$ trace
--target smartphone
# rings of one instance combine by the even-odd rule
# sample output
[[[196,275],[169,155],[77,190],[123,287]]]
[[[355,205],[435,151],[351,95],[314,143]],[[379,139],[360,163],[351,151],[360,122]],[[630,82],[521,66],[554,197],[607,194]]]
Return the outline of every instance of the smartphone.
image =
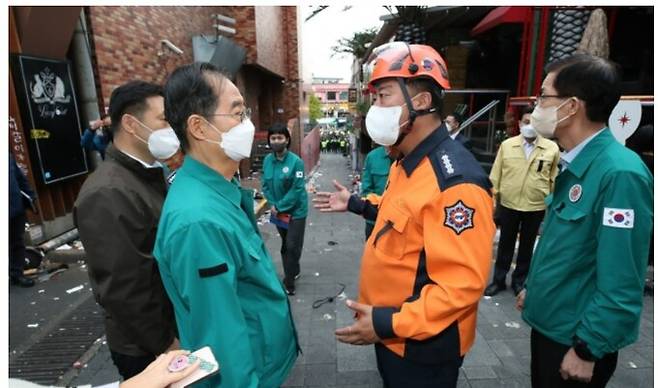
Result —
[[[180,363],[188,364],[187,366],[192,365],[197,359],[201,359],[201,364],[195,372],[183,379],[170,385],[170,388],[183,388],[188,386],[201,380],[214,375],[219,371],[219,365],[212,352],[210,347],[206,346],[192,353],[186,357],[178,358],[173,361],[171,366],[178,370],[182,370]]]

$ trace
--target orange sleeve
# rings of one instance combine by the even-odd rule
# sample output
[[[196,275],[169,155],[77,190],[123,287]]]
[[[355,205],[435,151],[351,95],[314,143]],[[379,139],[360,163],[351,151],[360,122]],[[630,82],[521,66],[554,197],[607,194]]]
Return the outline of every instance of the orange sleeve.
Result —
[[[371,193],[364,197],[365,200],[369,201],[372,205],[376,206],[380,206],[379,205],[381,201],[381,195],[378,195],[374,193]]]
[[[445,191],[437,194],[421,211],[424,246],[425,266],[428,280],[422,288],[413,292],[419,297],[411,302],[404,303],[399,310],[390,308],[375,308],[373,318],[377,333],[383,333],[385,338],[410,338],[416,340],[427,339],[441,332],[456,321],[468,310],[478,303],[483,293],[489,274],[492,258],[492,247],[495,230],[493,219],[493,202],[491,196],[476,184],[464,183],[449,188]]]

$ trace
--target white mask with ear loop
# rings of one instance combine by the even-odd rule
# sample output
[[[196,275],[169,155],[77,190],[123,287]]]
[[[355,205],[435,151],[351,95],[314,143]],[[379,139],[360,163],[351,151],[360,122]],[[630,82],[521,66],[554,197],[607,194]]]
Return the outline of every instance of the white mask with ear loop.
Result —
[[[149,151],[153,157],[159,160],[165,160],[173,156],[178,150],[180,146],[180,143],[174,131],[171,127],[165,127],[160,129],[154,130],[140,121],[135,119],[140,125],[150,131],[150,134],[147,140],[145,140],[133,133],[136,138],[146,144],[147,144]]]
[[[148,140],[148,147],[150,152],[156,159],[163,160],[171,158],[180,149],[180,142],[175,132],[170,126],[164,129],[153,131]]]
[[[366,117],[366,127],[368,134],[375,143],[385,146],[390,146],[395,144],[398,140],[400,136],[400,128],[404,127],[409,121],[399,124],[402,113],[402,109],[407,103],[399,106],[385,107],[374,105],[370,107]],[[417,95],[411,98],[412,101]]]
[[[537,137],[537,133],[533,127],[529,124],[523,126],[519,129],[523,137],[527,139],[533,139]]]
[[[402,113],[402,106],[383,107],[372,105],[369,110],[366,117],[366,127],[369,135],[375,143],[385,146],[390,146],[396,143],[400,134],[400,128],[408,122],[408,121],[402,124],[398,124]]]
[[[234,161],[238,162],[243,159],[250,157],[255,133],[255,127],[250,119],[246,119],[226,132],[222,132],[209,122],[204,119],[208,125],[221,135],[221,141],[215,141],[206,139],[206,141],[217,144],[221,147],[227,156]]]
[[[564,102],[557,106],[549,107],[545,108],[538,105],[535,107],[531,115],[531,126],[542,136],[546,138],[553,138],[557,124],[572,116],[568,115],[558,120],[557,114],[558,110],[567,103],[570,99],[564,100]]]

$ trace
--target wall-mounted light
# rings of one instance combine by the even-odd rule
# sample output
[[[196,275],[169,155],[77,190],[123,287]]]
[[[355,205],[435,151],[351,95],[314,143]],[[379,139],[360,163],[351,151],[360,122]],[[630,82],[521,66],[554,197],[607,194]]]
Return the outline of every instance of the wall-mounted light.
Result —
[[[212,19],[216,20],[216,24],[213,24],[213,27],[217,30],[217,34],[224,33],[230,35],[235,35],[236,29],[232,27],[228,27],[228,25],[235,26],[236,22],[234,18],[229,17],[219,14],[211,14]]]

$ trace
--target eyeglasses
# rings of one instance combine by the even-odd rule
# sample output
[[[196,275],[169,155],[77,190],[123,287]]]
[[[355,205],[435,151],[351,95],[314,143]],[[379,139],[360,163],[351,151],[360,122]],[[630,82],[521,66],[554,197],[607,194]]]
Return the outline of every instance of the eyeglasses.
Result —
[[[252,111],[250,108],[246,108],[240,113],[219,113],[208,115],[211,116],[228,116],[239,117],[240,121],[240,122],[244,122],[246,120],[251,118]]]
[[[551,98],[565,98],[564,96],[558,95],[539,95],[535,96],[535,105],[539,105],[543,103],[546,99]]]

